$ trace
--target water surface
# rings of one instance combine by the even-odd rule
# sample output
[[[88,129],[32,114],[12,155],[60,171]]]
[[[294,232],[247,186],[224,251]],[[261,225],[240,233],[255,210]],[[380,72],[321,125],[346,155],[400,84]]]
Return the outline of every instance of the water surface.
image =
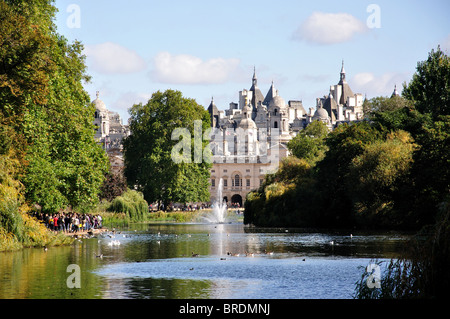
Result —
[[[394,258],[403,250],[408,237],[400,234],[386,233],[327,233],[296,229],[271,229],[249,228],[238,223],[228,224],[169,224],[137,225],[132,228],[97,238],[77,240],[73,245],[66,247],[54,247],[45,252],[41,249],[28,249],[18,252],[0,254],[0,298],[145,298],[188,299],[192,298],[249,299],[297,299],[310,298],[343,299],[352,298],[356,281],[360,279],[365,267],[372,261]],[[66,270],[71,263],[80,266],[81,288],[67,288],[67,278],[72,274]]]

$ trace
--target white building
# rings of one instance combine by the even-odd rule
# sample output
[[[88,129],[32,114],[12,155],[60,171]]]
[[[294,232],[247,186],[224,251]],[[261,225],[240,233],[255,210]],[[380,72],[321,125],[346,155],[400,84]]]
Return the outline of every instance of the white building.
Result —
[[[255,71],[253,75],[251,88],[240,91],[238,97],[238,103],[230,103],[229,108],[224,111],[218,109],[213,99],[208,108],[211,118],[212,127],[216,129],[211,140],[213,159],[210,188],[211,200],[214,202],[220,179],[223,179],[223,196],[229,202],[242,206],[247,194],[260,186],[264,179],[265,174],[278,168],[278,164],[281,159],[289,155],[287,144],[297,133],[313,121],[317,120],[324,121],[331,131],[336,125],[341,123],[361,120],[363,116],[363,94],[354,94],[346,80],[346,75],[343,62],[338,84],[330,86],[329,95],[316,99],[316,110],[310,108],[309,114],[305,111],[302,101],[296,100],[291,100],[287,103],[280,95],[273,82],[265,96],[260,91]]]
[[[106,107],[105,103],[99,99],[99,92],[97,92],[96,99],[92,102],[95,106],[96,109],[94,117],[95,133],[95,138],[98,143],[102,145],[103,149],[108,150],[116,148],[122,151],[122,140],[126,137],[130,135],[130,132],[128,126],[122,124],[122,120],[119,114],[115,112],[109,111]]]

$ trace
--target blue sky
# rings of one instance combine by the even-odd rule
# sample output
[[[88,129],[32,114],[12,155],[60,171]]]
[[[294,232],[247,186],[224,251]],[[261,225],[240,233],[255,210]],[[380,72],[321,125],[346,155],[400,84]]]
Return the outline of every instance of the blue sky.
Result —
[[[193,98],[207,108],[212,96],[219,109],[227,109],[230,102],[238,102],[238,91],[250,88],[254,66],[258,79],[258,85],[265,96],[272,81],[284,100],[302,100],[305,108],[315,107],[315,98],[328,94],[330,85],[337,84],[343,59],[348,83],[355,93],[361,93],[370,97],[391,95],[395,84],[401,90],[402,83],[410,80],[418,62],[426,59],[429,51],[439,44],[448,54],[450,50],[450,2],[446,0],[413,1],[409,0],[369,1],[282,1],[249,0],[209,1],[79,0],[56,0],[58,32],[70,40],[80,40],[85,46],[88,70],[93,80],[84,86],[93,100],[97,90],[109,109],[120,113],[125,123],[129,117],[127,109],[135,103],[146,102],[156,90],[179,89],[185,97]]]

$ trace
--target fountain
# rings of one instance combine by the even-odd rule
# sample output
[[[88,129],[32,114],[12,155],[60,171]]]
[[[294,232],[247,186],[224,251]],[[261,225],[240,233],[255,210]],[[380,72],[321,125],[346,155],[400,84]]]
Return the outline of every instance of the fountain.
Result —
[[[219,185],[217,192],[217,198],[215,203],[214,204],[213,208],[212,213],[211,213],[204,217],[208,222],[213,223],[225,223],[225,221],[227,213],[227,207],[226,202],[224,202],[222,194],[223,188],[223,180],[221,179],[220,178]]]

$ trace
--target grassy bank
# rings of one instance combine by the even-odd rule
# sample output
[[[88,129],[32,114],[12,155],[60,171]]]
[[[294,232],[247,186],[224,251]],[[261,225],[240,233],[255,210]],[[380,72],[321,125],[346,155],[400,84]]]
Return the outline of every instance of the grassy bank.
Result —
[[[51,246],[56,246],[70,244],[73,242],[73,238],[68,237],[62,233],[50,231],[40,222],[25,213],[21,214],[22,224],[21,222],[22,230],[20,233],[20,238],[18,235],[11,232],[7,232],[5,228],[0,227],[0,252],[5,251],[12,251],[24,248]]]

